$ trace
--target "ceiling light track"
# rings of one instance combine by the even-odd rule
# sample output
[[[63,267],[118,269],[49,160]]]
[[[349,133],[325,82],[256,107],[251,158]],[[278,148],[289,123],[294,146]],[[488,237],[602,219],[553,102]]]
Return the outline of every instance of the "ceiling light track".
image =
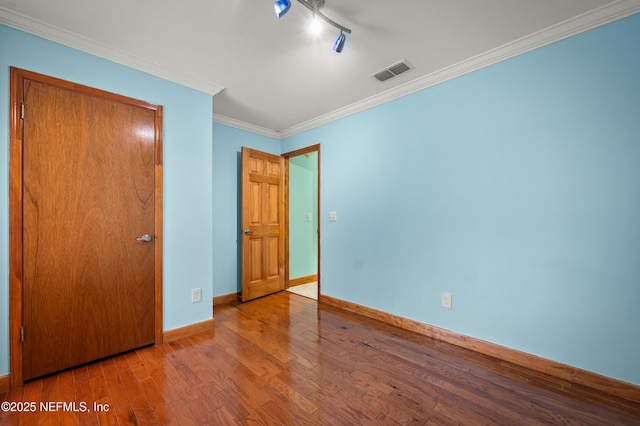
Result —
[[[320,8],[324,6],[325,0],[296,0],[300,3],[313,12],[314,16],[319,18],[334,27],[340,30],[340,34],[334,44],[333,50],[339,53],[343,50],[346,39],[346,37],[344,33],[351,34],[352,30],[340,24],[339,24],[320,12]],[[288,12],[291,6],[291,2],[288,0],[279,0],[274,3],[275,12],[278,18],[279,18]]]
[[[352,30],[348,28],[337,23],[320,12],[319,10],[324,4],[325,0],[296,0],[302,4],[314,13],[318,17],[325,21],[327,23],[331,25],[345,33],[351,34]]]

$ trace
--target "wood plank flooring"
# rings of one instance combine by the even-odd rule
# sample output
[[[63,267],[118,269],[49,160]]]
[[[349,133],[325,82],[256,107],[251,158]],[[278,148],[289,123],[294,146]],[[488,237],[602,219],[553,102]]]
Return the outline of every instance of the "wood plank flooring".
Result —
[[[588,390],[410,332],[330,307],[287,291],[240,305],[236,304],[216,306],[214,330],[154,347],[148,347],[30,382],[21,387],[0,395],[0,402],[36,402],[35,412],[0,412],[0,425],[131,425],[222,425],[226,424],[267,425],[535,425],[640,425],[640,405]]]

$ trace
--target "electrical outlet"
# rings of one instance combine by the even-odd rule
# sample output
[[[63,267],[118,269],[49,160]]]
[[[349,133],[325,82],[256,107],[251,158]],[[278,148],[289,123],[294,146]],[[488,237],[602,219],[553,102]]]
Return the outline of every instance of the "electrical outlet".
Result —
[[[451,293],[447,292],[443,292],[441,295],[441,305],[443,308],[450,309],[452,308],[452,297]]]
[[[194,288],[196,289],[192,289],[192,303],[200,302],[201,300],[201,288]]]

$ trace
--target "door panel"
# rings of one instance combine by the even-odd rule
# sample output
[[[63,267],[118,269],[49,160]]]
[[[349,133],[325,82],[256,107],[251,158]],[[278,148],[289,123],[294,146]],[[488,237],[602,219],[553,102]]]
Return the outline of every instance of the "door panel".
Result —
[[[284,159],[278,156],[254,150],[243,148],[242,153],[242,289],[242,300],[246,301],[284,289],[284,189]]]
[[[137,241],[136,237],[156,233],[155,211],[156,175],[157,110],[124,102],[114,95],[107,98],[46,82],[25,79],[23,87],[24,110],[23,133],[23,320],[24,327],[23,378],[29,379],[155,342],[155,242]]]

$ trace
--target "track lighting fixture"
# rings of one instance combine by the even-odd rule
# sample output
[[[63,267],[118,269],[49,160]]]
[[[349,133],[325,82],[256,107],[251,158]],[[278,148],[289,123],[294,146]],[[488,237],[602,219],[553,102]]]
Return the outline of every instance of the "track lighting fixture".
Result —
[[[324,6],[325,0],[296,0],[314,13],[314,19],[319,18],[323,20],[327,23],[340,30],[340,34],[334,43],[333,50],[338,53],[342,52],[346,39],[345,33],[352,34],[350,29],[339,24],[327,17],[320,12],[320,8]],[[279,0],[274,3],[274,8],[278,19],[288,12],[291,6],[291,2],[288,0]]]
[[[344,47],[346,37],[342,31],[341,31],[340,35],[339,35],[334,44],[333,49],[336,53],[341,53]]]
[[[288,12],[291,6],[291,4],[289,0],[279,0],[274,3],[274,6],[275,12],[278,18],[282,17],[282,16]]]

